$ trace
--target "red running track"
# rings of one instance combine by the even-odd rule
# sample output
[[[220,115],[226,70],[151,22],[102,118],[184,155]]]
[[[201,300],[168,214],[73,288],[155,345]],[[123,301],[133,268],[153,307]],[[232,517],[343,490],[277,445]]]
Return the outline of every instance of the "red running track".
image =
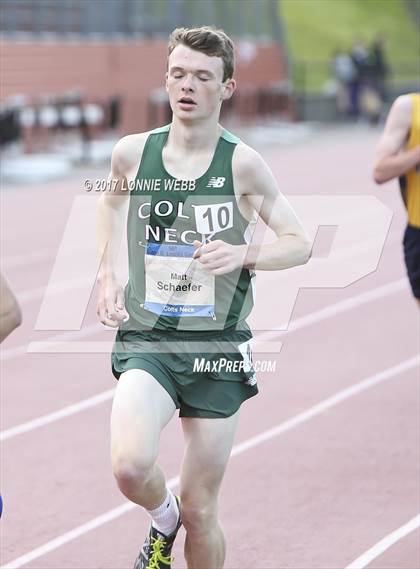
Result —
[[[268,355],[276,362],[276,371],[259,375],[260,395],[244,405],[235,448],[222,489],[221,517],[228,541],[226,568],[343,569],[362,556],[361,565],[379,569],[415,569],[420,567],[419,529],[414,529],[369,561],[363,555],[419,514],[419,385],[418,362],[419,328],[418,311],[406,282],[400,242],[405,218],[395,183],[376,189],[370,178],[371,161],[378,133],[361,128],[327,131],[294,146],[272,146],[263,150],[285,194],[374,195],[395,213],[377,270],[344,289],[325,288],[301,289],[291,320],[302,323],[282,336],[282,352]],[[65,181],[33,186],[5,188],[2,196],[4,272],[23,303],[24,323],[2,346],[2,432],[7,438],[2,443],[2,492],[6,508],[1,522],[3,566],[21,566],[46,569],[121,569],[130,567],[149,525],[147,517],[139,508],[132,508],[100,525],[98,518],[126,503],[113,481],[108,453],[110,394],[88,408],[21,433],[9,430],[114,388],[107,353],[25,353],[29,343],[57,334],[33,330],[74,196],[82,194],[82,179],[105,176],[105,169],[81,171]],[[276,322],[276,308],[272,293],[282,294],[272,275],[258,274],[258,298],[251,324],[269,330]],[[179,422],[174,418],[162,436],[160,462],[169,478],[177,476],[182,452],[182,437]],[[94,330],[85,341],[112,341],[113,332]],[[174,568],[183,568],[182,539],[176,540]],[[93,300],[84,319],[83,329],[95,323]],[[62,293],[64,302],[71,289]],[[319,311],[330,306],[330,313]]]

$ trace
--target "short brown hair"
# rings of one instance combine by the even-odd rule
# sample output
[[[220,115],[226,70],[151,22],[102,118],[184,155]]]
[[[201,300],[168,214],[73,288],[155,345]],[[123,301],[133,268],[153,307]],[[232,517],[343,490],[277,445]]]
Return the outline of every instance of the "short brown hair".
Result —
[[[177,45],[182,44],[194,50],[202,52],[209,56],[214,56],[222,58],[224,71],[223,77],[223,81],[232,78],[234,70],[234,46],[232,41],[229,37],[223,30],[208,26],[194,28],[177,28],[170,34],[168,45],[168,55],[170,55]]]

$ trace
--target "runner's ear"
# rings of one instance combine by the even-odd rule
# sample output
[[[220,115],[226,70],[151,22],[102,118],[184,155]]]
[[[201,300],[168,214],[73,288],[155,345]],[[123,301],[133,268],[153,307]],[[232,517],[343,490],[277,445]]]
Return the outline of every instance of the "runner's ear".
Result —
[[[236,88],[236,81],[232,78],[228,79],[227,79],[223,86],[223,89],[221,95],[222,100],[225,100],[230,99],[234,92]]]

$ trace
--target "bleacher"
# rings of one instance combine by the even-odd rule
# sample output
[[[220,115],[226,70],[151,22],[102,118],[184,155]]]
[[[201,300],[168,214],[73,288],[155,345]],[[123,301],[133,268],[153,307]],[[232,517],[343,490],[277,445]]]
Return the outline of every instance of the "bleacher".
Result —
[[[206,2],[206,10],[198,9],[197,4],[188,0],[173,2],[130,2],[119,0],[81,2],[77,0],[3,0],[1,7],[2,36],[1,47],[2,88],[0,98],[2,108],[0,119],[7,128],[2,144],[22,136],[27,151],[43,150],[69,131],[78,131],[84,139],[105,134],[111,129],[117,129],[120,135],[151,128],[170,119],[170,111],[165,93],[162,89],[166,67],[166,45],[168,33],[177,26],[211,24],[223,27],[234,36],[237,46],[236,76],[239,86],[234,98],[223,109],[232,120],[249,121],[268,115],[293,118],[294,114],[287,74],[286,59],[279,36],[278,13],[273,0],[262,0],[247,11],[238,11],[234,1]],[[16,98],[21,101],[16,109]]]

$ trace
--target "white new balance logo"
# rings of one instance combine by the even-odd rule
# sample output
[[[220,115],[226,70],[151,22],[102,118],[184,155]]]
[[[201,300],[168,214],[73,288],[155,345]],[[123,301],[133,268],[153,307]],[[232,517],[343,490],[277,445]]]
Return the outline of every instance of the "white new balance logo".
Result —
[[[220,188],[223,187],[226,179],[225,177],[211,177],[206,187]]]

